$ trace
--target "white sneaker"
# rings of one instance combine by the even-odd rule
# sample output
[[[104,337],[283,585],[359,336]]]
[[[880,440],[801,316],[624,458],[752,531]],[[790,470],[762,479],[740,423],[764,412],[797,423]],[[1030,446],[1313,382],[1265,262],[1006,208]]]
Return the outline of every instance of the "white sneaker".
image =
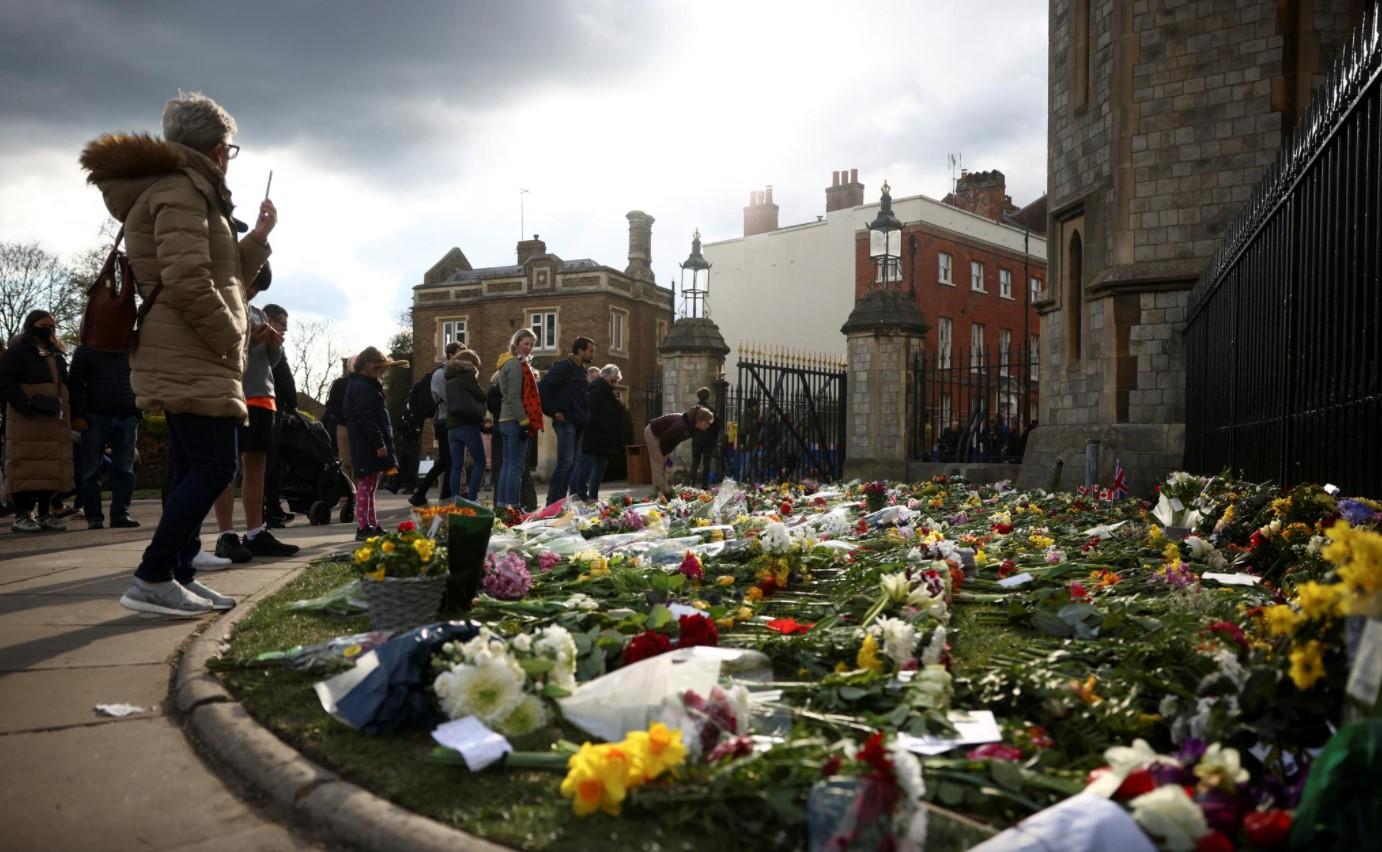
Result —
[[[192,592],[173,580],[156,583],[146,582],[136,577],[120,600],[121,605],[135,611],[180,617],[196,617],[210,612],[215,608],[211,601]]]
[[[196,571],[208,571],[206,572],[225,570],[233,564],[231,559],[219,557],[211,552],[200,550],[192,561],[191,565]]]
[[[210,602],[212,608],[218,611],[225,611],[233,608],[236,604],[235,598],[219,593],[194,579],[182,585],[187,591]]]

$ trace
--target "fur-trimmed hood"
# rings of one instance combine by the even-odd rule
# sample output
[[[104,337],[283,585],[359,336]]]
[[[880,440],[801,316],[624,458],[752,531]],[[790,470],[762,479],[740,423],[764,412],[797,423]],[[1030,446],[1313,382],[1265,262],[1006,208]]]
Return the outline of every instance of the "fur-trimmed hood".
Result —
[[[445,378],[450,379],[458,377],[463,373],[468,373],[478,381],[478,377],[479,371],[475,366],[465,361],[452,359],[445,364],[444,374]]]
[[[122,223],[141,194],[157,181],[174,174],[185,174],[208,198],[219,199],[228,216],[233,207],[223,172],[205,155],[185,145],[156,138],[147,134],[112,133],[100,136],[85,147],[79,159],[80,164],[88,173],[87,182],[101,189],[107,207],[112,216]]]

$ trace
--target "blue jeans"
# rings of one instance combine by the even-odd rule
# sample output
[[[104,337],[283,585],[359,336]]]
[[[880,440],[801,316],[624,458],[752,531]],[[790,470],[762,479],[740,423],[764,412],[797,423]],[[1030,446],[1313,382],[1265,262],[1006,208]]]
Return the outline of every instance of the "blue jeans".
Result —
[[[570,489],[578,455],[582,430],[565,421],[553,421],[553,425],[557,444],[557,458],[545,504],[550,505],[566,497]]]
[[[110,446],[111,518],[128,517],[135,481],[133,466],[139,419],[137,415],[114,416],[92,413],[85,416],[89,426],[81,436],[82,463],[81,500],[87,521],[104,521],[101,500],[101,474],[105,447]]]
[[[232,481],[237,465],[237,432],[240,419],[169,413],[167,417],[169,439],[170,477],[163,514],[134,576],[147,582],[163,582],[174,579],[185,583],[195,578],[191,563],[200,548],[199,538],[203,522],[217,498]]]
[[[579,499],[586,501],[593,501],[598,499],[598,492],[607,467],[608,461],[605,456],[583,453],[577,465],[573,478],[571,490]]]
[[[477,425],[449,427],[447,431],[450,452],[451,468],[449,472],[450,493],[454,496],[461,496],[460,481],[464,468],[465,453],[469,452],[474,462],[465,495],[471,501],[476,501],[485,470],[486,460],[480,427]]]
[[[497,506],[521,506],[521,488],[522,478],[526,465],[528,434],[526,428],[520,426],[516,420],[507,420],[498,424],[498,428],[503,438],[503,452],[497,501]]]

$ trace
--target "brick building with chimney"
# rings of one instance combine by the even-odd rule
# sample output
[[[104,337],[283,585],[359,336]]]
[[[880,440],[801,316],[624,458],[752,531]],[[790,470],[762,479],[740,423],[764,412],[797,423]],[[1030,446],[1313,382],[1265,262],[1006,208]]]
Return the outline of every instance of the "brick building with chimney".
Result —
[[[454,247],[424,274],[422,283],[414,287],[412,311],[415,377],[436,365],[447,342],[458,340],[478,352],[484,361],[480,380],[486,383],[513,333],[520,327],[532,328],[538,339],[533,352],[533,366],[541,372],[570,351],[571,342],[580,335],[596,341],[596,365],[618,364],[624,379],[615,392],[630,409],[636,436],[648,419],[644,389],[659,369],[657,348],[673,322],[673,292],[657,285],[650,267],[652,216],[638,210],[627,214],[629,224],[628,264],[622,271],[587,258],[566,260],[551,252],[538,235],[518,243],[515,265],[473,268],[461,250]],[[548,428],[539,444],[539,471],[547,472],[555,455]]]
[[[732,370],[741,342],[828,353],[844,353],[845,339],[840,330],[870,274],[867,225],[878,213],[877,196],[867,201],[857,168],[835,171],[825,193],[825,212],[810,222],[779,227],[779,206],[773,201],[772,186],[752,193],[744,212],[743,236],[706,243],[703,250],[714,269],[710,284],[714,318],[732,351],[725,362]],[[1015,352],[1021,348],[1026,286],[1045,287],[1044,199],[1018,210],[1005,193],[1005,177],[997,171],[964,176],[945,202],[921,195],[893,199],[893,211],[904,224],[903,276],[913,274],[905,240],[918,237],[915,276],[919,306],[932,328],[927,340],[933,354],[939,346],[936,317],[945,317],[951,322],[950,350],[967,352],[977,322],[987,352],[997,353],[1006,328]],[[971,289],[971,263],[982,265],[982,290]],[[949,271],[941,281],[941,258],[949,258]],[[1033,312],[1027,322],[1034,336],[1039,323]]]
[[[903,287],[916,291],[916,303],[930,329],[923,342],[928,362],[944,369],[991,363],[1021,363],[1038,350],[1040,318],[1033,304],[1041,301],[1046,279],[1044,227],[1045,207],[1044,197],[1019,210],[1006,193],[1004,173],[996,171],[963,174],[943,202],[922,198],[908,206],[909,199],[894,200],[893,209],[903,226],[901,241],[901,272]],[[855,233],[855,299],[862,298],[877,274],[870,256],[870,232],[864,228]],[[962,413],[963,401],[937,398],[935,416],[941,424]],[[999,402],[997,413],[1009,419],[1020,413],[1018,401],[1010,395]]]

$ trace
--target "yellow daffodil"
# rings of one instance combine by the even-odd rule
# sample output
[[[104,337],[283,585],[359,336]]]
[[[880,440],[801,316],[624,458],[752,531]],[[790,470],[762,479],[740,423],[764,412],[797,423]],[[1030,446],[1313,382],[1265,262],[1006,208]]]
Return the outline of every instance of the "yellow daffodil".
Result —
[[[366,546],[357,549],[354,554],[354,560],[356,564],[363,564],[368,562],[374,555],[372,548]]]
[[[1293,649],[1290,654],[1290,676],[1297,688],[1303,691],[1308,690],[1324,675],[1324,668],[1322,659],[1323,647],[1319,641],[1311,640]]]
[[[1077,681],[1071,681],[1070,685],[1073,692],[1088,704],[1095,704],[1100,702],[1104,699],[1095,692],[1098,681],[1097,676],[1091,674],[1082,684]]]
[[[1269,635],[1274,636],[1289,636],[1294,633],[1301,619],[1299,615],[1290,607],[1286,605],[1275,605],[1264,609],[1263,615]]]
[[[1174,542],[1167,542],[1162,553],[1164,559],[1169,562],[1178,563],[1181,561],[1181,553],[1179,545]]]
[[[674,771],[684,763],[687,749],[683,743],[681,730],[669,729],[665,724],[658,722],[652,724],[647,731],[633,731],[628,734],[623,743],[624,748],[631,753],[638,755],[644,779],[649,780],[655,779],[665,772]]]
[[[1163,540],[1164,536],[1160,527],[1154,525],[1149,527],[1147,534],[1147,539],[1150,546],[1158,546]]]
[[[988,565],[990,560],[986,552],[982,550],[977,550],[974,556],[975,562],[977,566],[982,567]]]
[[[735,619],[732,617],[724,617],[713,620],[714,622],[720,630],[725,631],[732,629],[735,624]]]
[[[1050,537],[1038,534],[1031,534],[1028,539],[1031,544],[1038,548],[1045,549],[1054,545],[1054,539]]]
[[[1313,581],[1304,583],[1297,587],[1296,602],[1305,618],[1316,619],[1326,618],[1337,614],[1340,602],[1340,592],[1345,590],[1337,586],[1328,586]]]
[[[856,666],[860,669],[866,669],[880,673],[886,669],[879,655],[879,646],[877,640],[872,634],[867,634],[864,639],[856,658]]]
[[[753,612],[748,606],[740,606],[737,610],[734,617],[741,621],[745,621],[750,620],[753,616]]]
[[[746,601],[755,603],[761,601],[763,597],[763,591],[758,587],[753,585],[745,594],[745,599]]]
[[[627,754],[615,746],[596,746],[585,742],[577,754],[568,760],[568,773],[560,787],[561,795],[572,798],[572,811],[579,816],[585,816],[599,809],[611,815],[618,815],[629,788],[631,763]]]
[[[709,603],[703,600],[693,600],[690,605],[696,609],[704,611],[709,609],[710,607]]]
[[[386,554],[391,554],[395,551],[396,547],[393,541],[385,540],[380,546],[381,551]]]
[[[843,673],[849,671],[850,669],[848,665],[842,661],[837,663],[834,670],[838,673]]]
[[[731,575],[724,575],[716,578],[716,585],[723,587],[733,585],[736,579]]]

